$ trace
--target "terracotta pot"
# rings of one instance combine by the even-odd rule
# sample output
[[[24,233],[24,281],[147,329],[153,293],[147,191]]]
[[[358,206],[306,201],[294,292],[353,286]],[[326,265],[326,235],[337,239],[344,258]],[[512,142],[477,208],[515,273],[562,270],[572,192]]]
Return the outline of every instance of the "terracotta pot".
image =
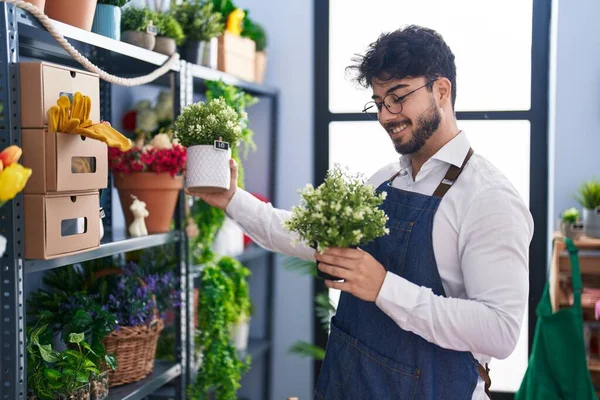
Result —
[[[146,32],[136,31],[125,31],[121,33],[121,41],[149,50],[153,50],[155,46],[156,42],[156,37]]]
[[[46,0],[24,0],[27,2],[32,4],[37,7],[40,11],[44,12],[44,8],[45,6]]]
[[[46,0],[45,11],[47,16],[58,21],[89,31],[91,31],[97,3],[97,0],[79,0],[75,1],[71,0]]]
[[[145,221],[148,233],[164,233],[169,232],[179,192],[183,187],[183,179],[180,175],[173,178],[167,173],[162,173],[142,172],[144,173],[122,174],[114,174],[114,180],[115,186],[118,190],[121,203],[125,217],[127,228],[133,221],[133,213],[128,209],[132,201],[131,195],[136,196],[140,200],[146,203],[146,208],[149,214]]]

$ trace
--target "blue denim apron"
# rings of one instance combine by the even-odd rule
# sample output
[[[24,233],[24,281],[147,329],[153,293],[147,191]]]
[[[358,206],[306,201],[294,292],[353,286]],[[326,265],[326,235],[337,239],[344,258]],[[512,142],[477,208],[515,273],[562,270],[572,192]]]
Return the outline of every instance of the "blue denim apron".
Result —
[[[416,334],[402,329],[372,302],[363,301],[342,291],[336,315],[332,319],[326,354],[315,390],[315,399],[339,400],[432,399],[471,399],[482,368],[470,352],[462,352],[445,349],[426,340]],[[437,295],[446,296],[435,260],[432,239],[432,231],[434,215],[444,194],[451,186],[472,154],[470,150],[461,167],[452,166],[432,197],[391,187],[396,175],[376,188],[378,192],[387,191],[387,197],[382,206],[388,216],[389,235],[375,240],[361,248],[369,253],[388,270],[420,286],[429,287]]]

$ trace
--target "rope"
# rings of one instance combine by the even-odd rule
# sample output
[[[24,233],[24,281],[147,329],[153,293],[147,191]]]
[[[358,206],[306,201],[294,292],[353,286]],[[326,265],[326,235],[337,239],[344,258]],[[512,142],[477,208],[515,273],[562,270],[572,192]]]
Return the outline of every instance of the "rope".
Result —
[[[19,8],[26,10],[36,17],[45,28],[64,49],[78,62],[87,70],[98,75],[102,79],[108,82],[128,87],[141,85],[149,83],[170,71],[171,67],[179,60],[179,54],[175,52],[167,61],[167,62],[149,74],[133,78],[125,78],[116,76],[106,72],[91,62],[74,48],[54,26],[50,18],[43,13],[34,5],[23,0],[0,0],[7,3],[12,4]]]

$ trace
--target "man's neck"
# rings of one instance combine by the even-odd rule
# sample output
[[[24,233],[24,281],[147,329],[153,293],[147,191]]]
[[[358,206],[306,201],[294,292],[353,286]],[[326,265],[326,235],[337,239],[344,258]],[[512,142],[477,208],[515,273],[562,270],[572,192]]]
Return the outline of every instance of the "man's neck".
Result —
[[[411,162],[413,181],[422,167],[430,158],[449,142],[459,134],[458,128],[455,122],[449,127],[444,127],[440,126],[436,132],[430,137],[422,148],[418,152],[411,154]]]

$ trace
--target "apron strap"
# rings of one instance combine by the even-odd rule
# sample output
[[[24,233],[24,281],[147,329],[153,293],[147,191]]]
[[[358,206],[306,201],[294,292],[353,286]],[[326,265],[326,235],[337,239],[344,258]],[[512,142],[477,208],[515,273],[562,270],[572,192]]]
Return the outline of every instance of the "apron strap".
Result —
[[[442,198],[451,187],[457,179],[474,152],[471,147],[469,150],[460,168],[454,165],[450,166],[446,174],[433,194],[433,196]]]
[[[566,244],[569,254],[572,273],[572,278],[573,300],[574,301],[573,305],[576,309],[581,307],[581,300],[582,282],[580,270],[579,260],[578,253],[578,249],[570,238],[565,237],[564,240]]]
[[[488,363],[486,363],[484,368],[479,362],[477,368],[478,369],[478,373],[484,382],[484,384],[485,392],[489,399],[491,399],[490,387],[491,385],[491,379],[489,375],[490,368],[489,370]]]

